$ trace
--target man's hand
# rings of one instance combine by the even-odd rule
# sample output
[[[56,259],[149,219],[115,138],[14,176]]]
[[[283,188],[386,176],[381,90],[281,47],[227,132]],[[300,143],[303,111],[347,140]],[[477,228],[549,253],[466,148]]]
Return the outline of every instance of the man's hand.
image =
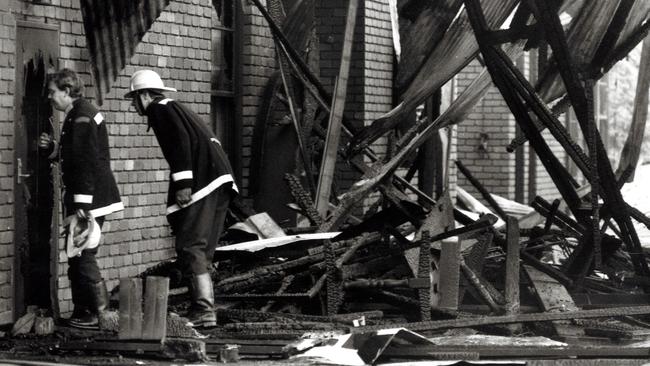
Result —
[[[38,145],[39,148],[44,149],[49,149],[53,143],[53,141],[52,136],[46,133],[42,133],[39,138]]]
[[[71,235],[73,235],[73,242],[76,247],[81,247],[90,236],[94,228],[92,215],[89,211],[82,209],[77,209],[76,214],[78,221],[77,225]]]
[[[179,206],[183,207],[188,204],[191,200],[192,198],[191,196],[192,192],[191,188],[184,188],[184,189],[177,190],[175,195],[176,201],[176,202]]]

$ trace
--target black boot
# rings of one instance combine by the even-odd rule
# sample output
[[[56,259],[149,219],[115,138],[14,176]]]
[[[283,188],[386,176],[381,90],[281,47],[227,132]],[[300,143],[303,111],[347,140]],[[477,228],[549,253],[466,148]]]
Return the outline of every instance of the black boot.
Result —
[[[98,313],[100,313],[107,309],[109,304],[109,298],[107,289],[106,285],[104,281],[100,281],[89,286],[91,287],[93,296],[92,297],[93,300],[92,305],[93,305],[92,309]]]
[[[89,304],[89,296],[88,292],[81,287],[77,281],[71,281],[71,289],[73,306],[74,306],[72,314],[68,320],[67,324],[73,327],[78,327],[78,324],[86,323],[90,315]]]
[[[189,287],[192,303],[189,311],[188,318],[194,327],[213,327],[217,325],[217,320],[214,305],[214,291],[212,281],[209,273],[205,273],[200,275],[195,275],[191,278]]]
[[[98,329],[99,327],[98,314],[106,309],[108,305],[108,293],[104,281],[99,281],[99,282],[86,286],[87,295],[89,299],[87,310],[77,317],[71,317],[69,321],[70,326],[83,329]]]

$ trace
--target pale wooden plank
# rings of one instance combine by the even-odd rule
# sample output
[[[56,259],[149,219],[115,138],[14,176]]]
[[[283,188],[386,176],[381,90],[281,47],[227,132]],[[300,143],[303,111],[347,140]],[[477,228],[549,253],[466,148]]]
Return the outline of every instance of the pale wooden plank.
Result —
[[[331,191],[331,185],[334,178],[334,170],[338,151],[343,113],[345,104],[351,57],[355,24],[358,5],[359,0],[349,0],[342,54],[338,77],[336,82],[325,145],[321,164],[316,197],[316,207],[321,217],[326,217],[329,204],[329,199]]]
[[[162,340],[166,337],[167,309],[169,290],[169,278],[165,277],[149,276],[146,279],[144,311],[144,324],[142,334],[142,339],[149,340]]]
[[[142,309],[141,305],[142,301],[142,279],[138,278],[126,278],[120,279],[119,304],[119,326],[118,339],[140,339],[142,335]]]

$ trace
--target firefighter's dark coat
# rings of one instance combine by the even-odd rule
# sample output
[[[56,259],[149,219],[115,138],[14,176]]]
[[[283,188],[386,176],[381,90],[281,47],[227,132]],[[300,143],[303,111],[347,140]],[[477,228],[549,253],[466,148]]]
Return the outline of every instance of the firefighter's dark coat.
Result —
[[[176,203],[175,194],[177,190],[190,187],[192,191],[192,200],[184,208],[202,199],[221,186],[227,184],[233,191],[237,192],[237,187],[234,181],[231,166],[225,153],[216,137],[196,114],[183,105],[168,98],[156,98],[147,108],[146,113],[149,125],[154,131],[164,156],[170,167],[170,186],[169,184],[167,216],[183,210]]]
[[[64,193],[64,211],[67,218],[75,213],[76,209],[84,209],[89,210],[93,217],[100,217],[124,209],[116,182],[110,167],[110,158],[108,136],[106,124],[102,115],[92,104],[81,97],[73,102],[73,107],[66,115],[59,142],[59,151],[58,158],[60,163]]]

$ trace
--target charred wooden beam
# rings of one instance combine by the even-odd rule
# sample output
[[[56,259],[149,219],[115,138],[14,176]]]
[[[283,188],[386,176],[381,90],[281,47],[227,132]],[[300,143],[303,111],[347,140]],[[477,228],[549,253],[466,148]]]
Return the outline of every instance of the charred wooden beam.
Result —
[[[492,316],[485,316],[474,318],[432,321],[426,322],[414,322],[408,323],[373,326],[357,327],[349,329],[351,333],[365,333],[390,328],[403,327],[413,331],[426,331],[443,329],[475,327],[487,325],[534,322],[562,320],[615,317],[641,315],[650,314],[650,306],[637,306],[633,307],[622,307],[603,309],[580,310],[576,311],[533,313],[512,315]]]
[[[72,351],[81,352],[100,352],[131,355],[146,355],[153,357],[167,359],[183,359],[194,362],[205,361],[208,359],[204,341],[193,339],[180,339],[168,339],[162,342],[159,340],[155,341],[133,340],[96,339],[89,341],[73,341],[61,342],[57,349],[61,352],[68,352]]]
[[[552,218],[554,224],[563,229],[567,230],[576,235],[584,235],[587,229],[582,225],[566,214],[561,211],[556,211]],[[541,197],[537,196],[530,205],[543,216],[549,217],[550,213],[552,209],[552,204],[545,200]]]
[[[487,36],[489,44],[498,45],[506,43],[511,43],[520,40],[534,40],[534,38],[538,36],[539,32],[536,25],[527,25],[520,27],[500,30],[496,30],[490,31]]]
[[[318,226],[322,224],[323,220],[316,209],[313,202],[310,194],[306,191],[305,191],[300,183],[299,178],[292,174],[286,173],[285,176],[285,180],[289,186],[292,197],[293,196],[294,200],[302,210],[304,214],[309,220],[313,224]]]
[[[280,75],[287,100],[293,127],[295,132],[300,154],[301,160],[310,192],[315,193],[316,191],[316,187],[313,179],[313,175],[311,167],[311,156],[306,148],[301,127],[299,121],[299,117],[294,105],[294,95],[293,88],[288,79],[288,70],[285,70],[288,62],[281,52],[276,51],[279,62],[278,61]]]
[[[551,208],[546,217],[546,221],[544,227],[544,233],[548,233],[551,228],[553,221],[553,219],[558,211],[559,205],[560,207],[561,200],[557,199],[555,199],[552,204]]]
[[[417,277],[415,280],[419,280],[422,285],[417,287],[419,306],[420,304],[420,321],[426,321],[431,320],[431,273],[432,268],[431,261],[431,243],[429,232],[425,230],[422,234],[421,244],[419,250],[419,259]]]
[[[577,359],[569,363],[577,365],[590,365],[594,360],[585,360],[590,358],[603,359],[609,359],[613,365],[617,362],[613,358],[645,358],[650,357],[650,351],[646,348],[634,348],[615,346],[569,346],[557,347],[523,346],[519,347],[505,346],[454,346],[436,345],[434,346],[414,346],[388,347],[381,355],[381,361],[387,358],[408,359],[437,359],[436,354],[457,354],[461,355],[474,354],[481,358],[510,358],[519,359],[524,354],[529,358],[548,358]],[[558,359],[558,363],[564,362]]]
[[[399,288],[428,289],[430,285],[430,282],[428,278],[418,278],[396,279],[358,279],[345,281],[342,285],[345,290],[352,289],[387,288]]]
[[[503,308],[498,305],[497,304],[476,274],[467,265],[461,257],[460,264],[460,268],[463,274],[470,284],[475,288],[483,301],[490,307],[491,311],[498,314],[503,312]]]
[[[471,172],[460,160],[456,160],[455,163],[459,170],[467,179],[479,192],[481,195],[500,218],[505,221],[507,219],[507,215],[504,211],[478,179],[475,178]]]
[[[591,174],[588,178],[590,182],[591,188],[590,196],[591,202],[591,235],[589,236],[593,250],[590,255],[593,259],[594,269],[600,269],[602,261],[601,254],[600,210],[598,202],[599,195],[600,181],[598,173],[599,160],[597,154],[597,137],[598,132],[594,116],[594,109],[593,80],[587,80],[585,90],[585,96],[587,101],[586,108],[588,122],[588,134],[587,141],[589,156],[591,163],[590,170]],[[580,276],[579,279],[584,278],[590,267],[585,263],[584,276]]]
[[[523,250],[520,254],[523,261],[527,264],[548,275],[556,280],[568,288],[574,288],[574,282],[567,276],[563,272],[549,264],[542,262],[530,254],[524,251]]]
[[[510,315],[519,313],[520,299],[519,293],[520,277],[520,241],[519,243],[520,234],[517,220],[513,217],[508,216],[506,219],[506,229],[507,233],[506,238],[507,243],[505,290],[505,297],[506,303],[505,308],[506,314]]]
[[[278,329],[287,330],[313,331],[320,330],[331,330],[342,329],[342,326],[329,323],[324,323],[308,321],[295,321],[291,322],[275,321],[269,322],[244,322],[232,323],[224,325],[223,329],[230,332],[251,331],[260,331],[258,330],[274,331]]]

